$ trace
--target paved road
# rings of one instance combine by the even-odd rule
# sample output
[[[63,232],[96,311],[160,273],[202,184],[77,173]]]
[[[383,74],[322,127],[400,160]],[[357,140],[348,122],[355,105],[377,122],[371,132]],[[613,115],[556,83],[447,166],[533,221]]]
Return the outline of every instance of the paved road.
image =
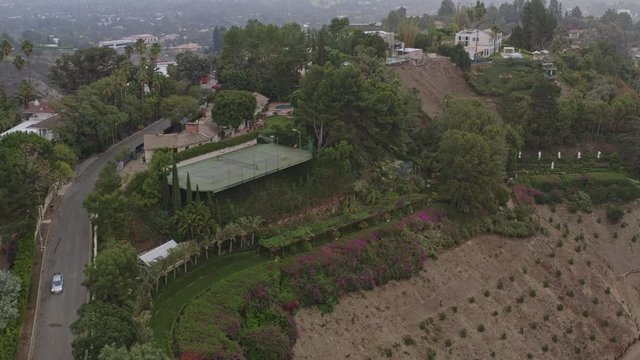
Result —
[[[35,335],[31,360],[73,360],[71,349],[72,336],[69,327],[77,318],[77,309],[86,301],[87,291],[81,284],[84,278],[83,269],[89,258],[91,246],[89,221],[87,212],[83,207],[83,201],[92,190],[100,171],[107,162],[113,160],[117,153],[123,148],[133,149],[142,143],[143,135],[160,132],[170,125],[167,120],[160,120],[116,145],[98,157],[89,158],[77,167],[75,181],[69,186],[56,210],[44,256],[42,277],[39,289],[39,307],[34,331]],[[64,294],[52,296],[49,292],[52,275],[56,272],[62,272],[64,276]]]

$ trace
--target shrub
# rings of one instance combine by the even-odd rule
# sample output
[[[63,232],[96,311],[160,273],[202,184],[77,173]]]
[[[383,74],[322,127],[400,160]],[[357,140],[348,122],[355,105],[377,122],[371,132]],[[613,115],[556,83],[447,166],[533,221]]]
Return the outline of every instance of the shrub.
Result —
[[[354,291],[371,289],[392,280],[406,279],[418,273],[427,257],[418,237],[410,234],[387,232],[389,233],[374,233],[369,237],[352,240],[344,243],[333,243],[320,248],[310,253],[295,258],[281,267],[281,281],[283,285],[292,287],[303,305],[326,305],[330,309],[341,295]]]
[[[535,298],[536,296],[536,292],[533,288],[529,293],[530,297]]]
[[[242,335],[241,342],[245,355],[248,360],[258,360],[262,359],[267,360],[278,360],[287,358],[289,350],[289,340],[286,335],[281,332],[276,326],[268,325],[263,327],[257,328],[247,332],[246,334]]]
[[[451,347],[453,345],[453,341],[450,339],[446,339],[445,342],[445,346],[447,347]]]
[[[411,336],[407,335],[403,337],[403,342],[406,346],[415,345],[416,343],[414,339]]]
[[[500,337],[501,340],[505,340],[507,339],[507,335],[506,333],[502,333]]]
[[[442,321],[446,320],[447,317],[446,314],[447,313],[441,312],[439,314],[439,320]]]
[[[246,134],[227,139],[217,142],[208,143],[194,147],[188,149],[181,152],[175,154],[175,161],[179,162],[202,155],[218,150],[242,144],[243,143],[257,139],[259,133],[255,132],[251,132]]]
[[[542,350],[543,352],[547,352],[549,350],[549,346],[545,344],[545,345],[542,346]]]
[[[483,333],[485,330],[485,326],[483,324],[479,324],[477,328],[477,331],[481,333]]]
[[[437,354],[435,350],[431,348],[428,348],[427,351],[427,359],[430,360],[435,360],[436,358],[436,354]]]
[[[502,280],[499,280],[496,286],[497,289],[502,290],[504,286],[504,284]]]
[[[490,295],[490,294],[489,290],[484,290],[483,294],[485,297],[489,297]]]
[[[558,304],[556,308],[557,308],[557,311],[562,311],[564,309],[564,305],[562,304]]]
[[[551,338],[552,342],[557,343],[559,339],[558,336],[554,334]]]
[[[469,303],[471,304],[475,303],[475,299],[474,297],[470,297],[468,300]]]
[[[456,306],[452,306],[451,309],[453,313],[457,313],[458,309],[458,307]]]
[[[611,224],[616,224],[621,220],[622,220],[625,214],[624,210],[621,206],[617,205],[609,205],[606,209],[606,213],[607,217]]]
[[[462,329],[461,331],[460,329],[459,336],[462,338],[466,338],[467,336],[467,331],[466,329]]]

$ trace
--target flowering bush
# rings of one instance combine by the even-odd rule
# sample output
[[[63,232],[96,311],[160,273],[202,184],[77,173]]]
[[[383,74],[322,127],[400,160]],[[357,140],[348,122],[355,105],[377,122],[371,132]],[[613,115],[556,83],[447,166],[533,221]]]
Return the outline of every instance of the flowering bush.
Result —
[[[515,200],[518,205],[525,206],[534,204],[534,199],[538,196],[542,195],[541,192],[529,186],[525,185],[514,185],[512,188],[512,192]]]
[[[418,272],[426,258],[426,254],[417,237],[410,236],[406,233],[399,233],[395,229],[395,233],[387,232],[383,233],[373,232],[365,237],[348,241],[342,244],[335,243],[323,247],[309,254],[301,256],[282,266],[281,273],[281,283],[293,287],[303,305],[323,305],[328,306],[330,310],[340,296],[354,291],[371,289],[392,280],[406,279]]]
[[[276,326],[268,325],[263,327],[257,328],[247,332],[243,337],[241,343],[243,347],[246,358],[250,360],[275,360],[290,359],[292,356],[289,345],[289,340]]]

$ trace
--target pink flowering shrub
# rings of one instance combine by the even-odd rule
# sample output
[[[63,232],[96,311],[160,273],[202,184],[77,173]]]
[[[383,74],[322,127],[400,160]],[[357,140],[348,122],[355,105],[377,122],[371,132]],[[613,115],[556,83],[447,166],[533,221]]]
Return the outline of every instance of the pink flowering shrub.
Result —
[[[338,243],[329,244],[309,254],[301,256],[282,266],[281,271],[281,282],[286,286],[292,287],[303,305],[326,305],[330,309],[340,296],[353,291],[366,290],[382,285],[391,280],[397,280],[409,278],[420,270],[426,258],[426,254],[421,244],[412,237],[406,237],[397,231],[391,232],[374,232],[365,237],[348,241],[342,244]]]

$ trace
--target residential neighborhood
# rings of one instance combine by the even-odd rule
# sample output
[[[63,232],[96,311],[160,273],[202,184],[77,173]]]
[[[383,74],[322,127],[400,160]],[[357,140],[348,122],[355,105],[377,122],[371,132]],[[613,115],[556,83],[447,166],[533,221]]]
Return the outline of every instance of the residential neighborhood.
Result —
[[[210,360],[453,359],[640,360],[640,60],[640,4],[610,0],[516,0],[455,2],[451,0],[365,1],[197,1],[79,2],[75,0],[41,0],[36,4],[0,3],[0,360]]]

